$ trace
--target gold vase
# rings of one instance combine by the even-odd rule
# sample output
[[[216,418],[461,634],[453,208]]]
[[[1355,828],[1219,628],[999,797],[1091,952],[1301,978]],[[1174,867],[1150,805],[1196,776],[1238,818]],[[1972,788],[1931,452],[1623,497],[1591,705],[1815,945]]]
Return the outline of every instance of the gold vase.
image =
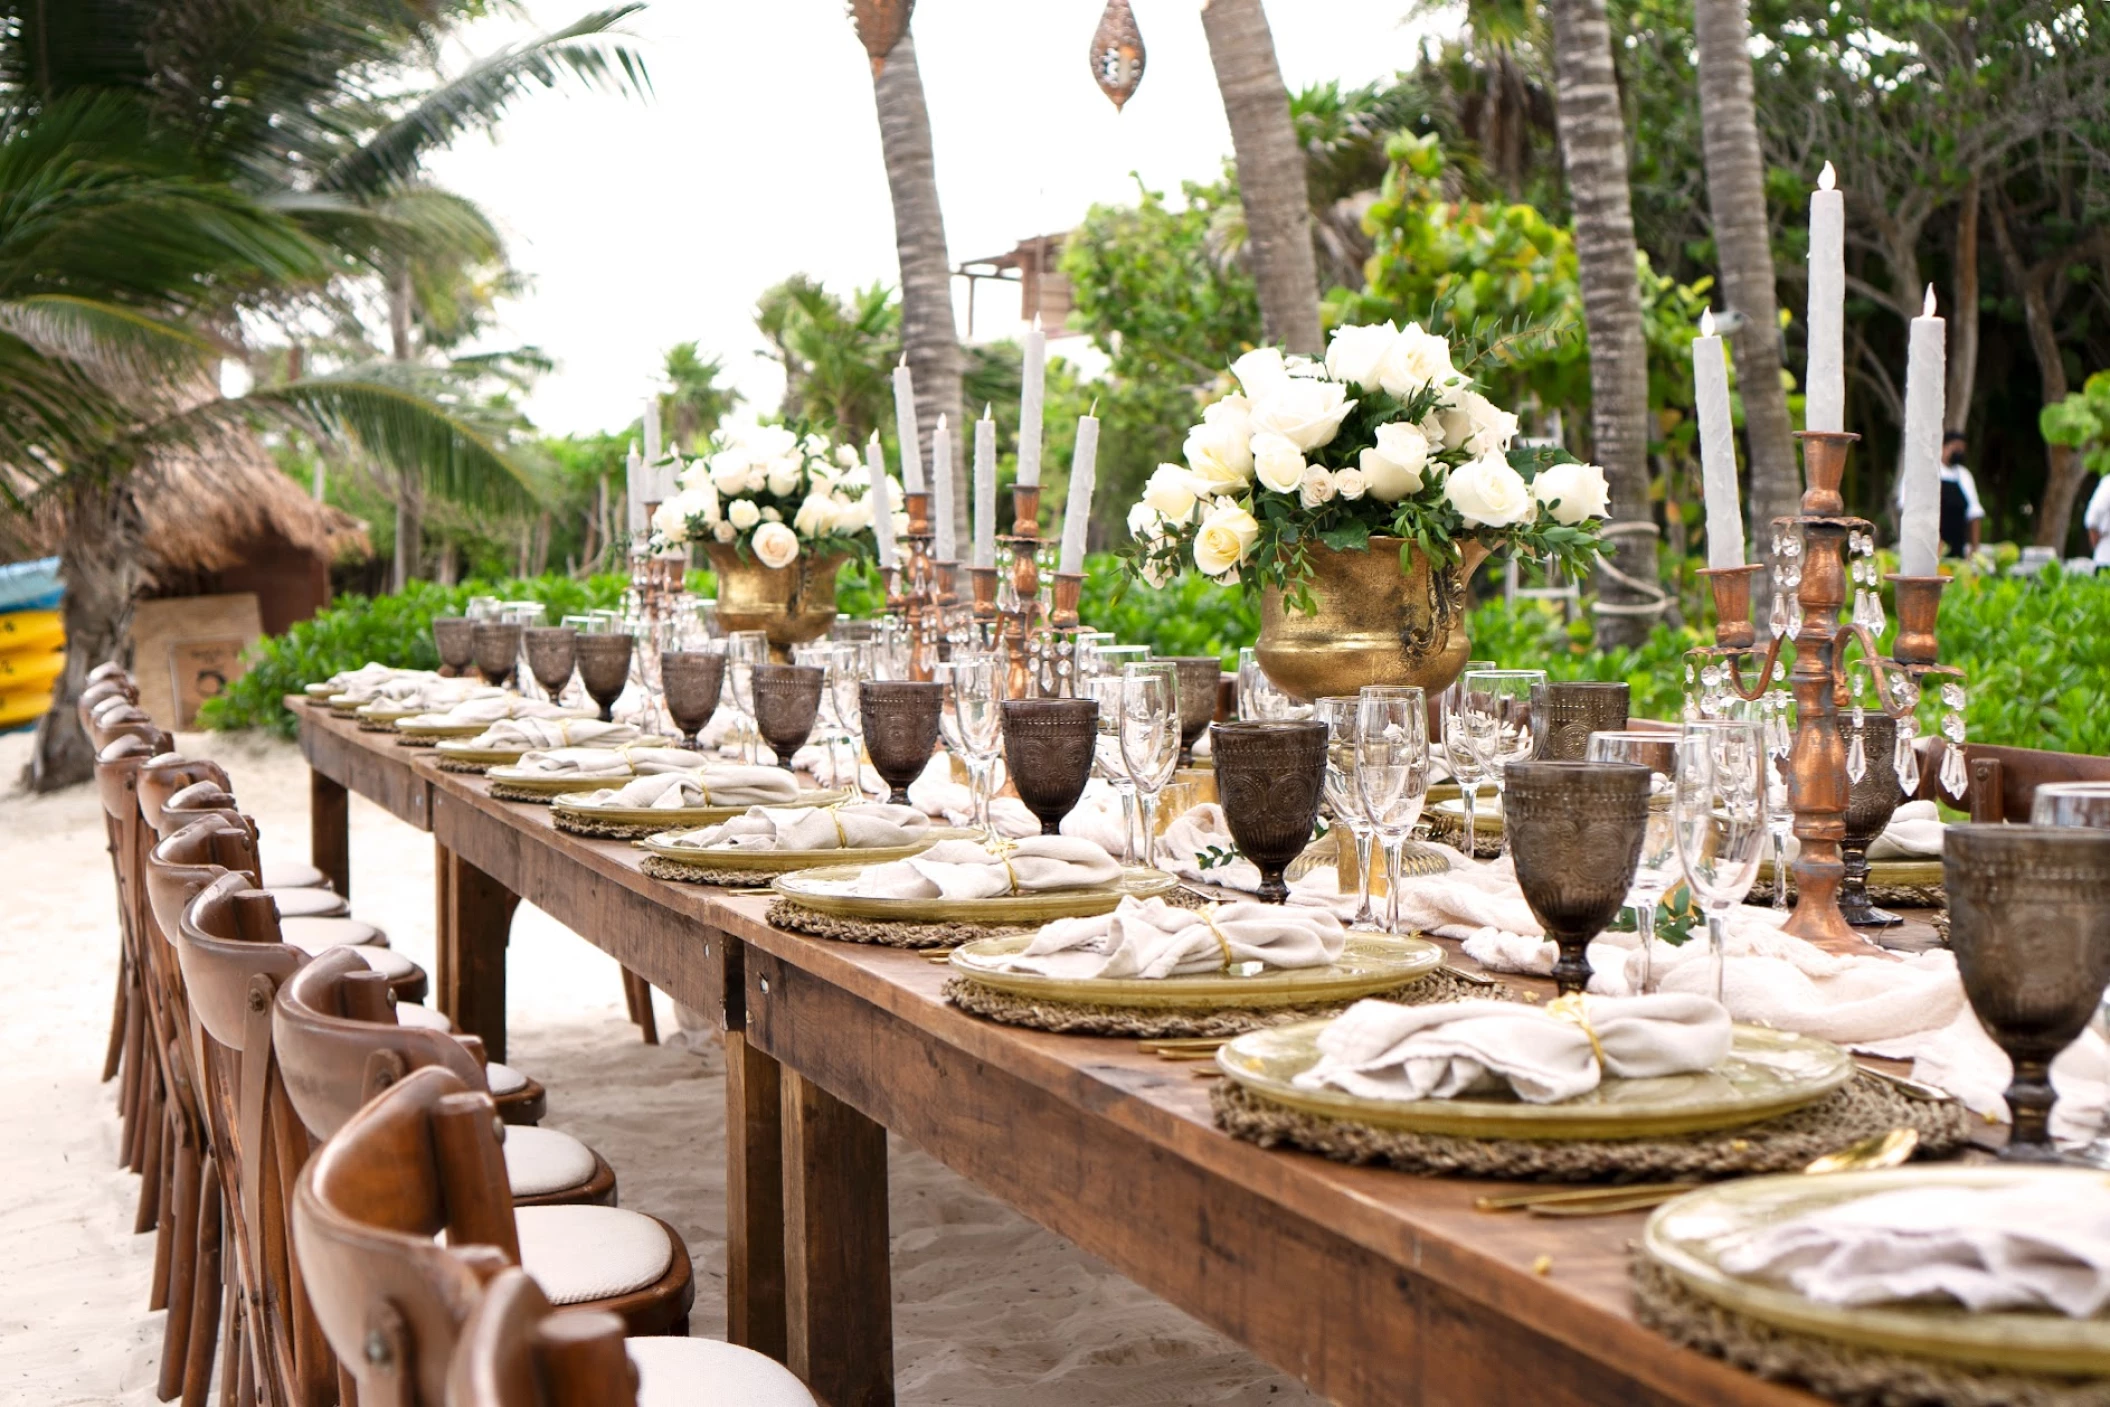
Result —
[[[1475,541],[1461,545],[1461,561],[1436,570],[1419,549],[1409,549],[1405,570],[1401,565],[1402,539],[1373,536],[1366,550],[1342,552],[1320,546],[1308,549],[1315,576],[1309,588],[1316,613],[1305,615],[1284,599],[1282,591],[1270,586],[1261,593],[1262,624],[1256,652],[1261,667],[1276,686],[1305,699],[1354,694],[1367,684],[1418,685],[1434,696],[1457,678],[1471,654],[1464,628],[1465,583],[1489,553]]]
[[[772,569],[750,558],[742,559],[735,545],[713,542],[704,546],[718,585],[718,620],[727,631],[763,630],[767,634],[775,659],[788,660],[791,647],[826,635],[837,615],[837,579],[846,554],[815,555],[804,551],[790,566]]]

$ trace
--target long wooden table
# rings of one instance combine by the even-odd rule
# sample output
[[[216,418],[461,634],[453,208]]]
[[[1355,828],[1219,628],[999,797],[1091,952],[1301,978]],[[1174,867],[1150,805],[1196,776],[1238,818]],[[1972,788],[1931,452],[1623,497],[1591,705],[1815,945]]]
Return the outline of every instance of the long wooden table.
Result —
[[[1003,1027],[967,1015],[942,1000],[945,971],[915,953],[805,938],[767,925],[767,899],[645,877],[634,848],[555,832],[547,808],[492,801],[483,778],[440,771],[431,759],[297,702],[307,755],[355,790],[421,781],[442,864],[442,1007],[495,1051],[503,1050],[505,919],[511,894],[535,903],[680,1001],[717,1019],[727,1036],[729,1337],[783,1358],[832,1407],[866,1407],[893,1401],[885,1132],[892,1131],[1337,1402],[1357,1404],[1791,1404],[1816,1400],[1672,1345],[1634,1320],[1626,1266],[1640,1214],[1558,1222],[1475,1211],[1489,1183],[1416,1177],[1253,1146],[1215,1128],[1197,1069],[1141,1054],[1133,1040],[1059,1036]],[[337,823],[318,811],[318,840]]]

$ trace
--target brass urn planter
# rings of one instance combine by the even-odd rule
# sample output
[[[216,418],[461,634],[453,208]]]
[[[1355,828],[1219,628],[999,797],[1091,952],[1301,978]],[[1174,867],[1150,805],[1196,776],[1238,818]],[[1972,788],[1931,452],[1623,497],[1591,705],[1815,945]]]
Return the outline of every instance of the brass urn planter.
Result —
[[[824,637],[837,616],[837,578],[848,556],[842,553],[818,555],[805,551],[787,567],[772,568],[740,555],[735,545],[712,542],[704,547],[717,581],[718,620],[726,631],[762,630],[767,634],[775,659],[788,662],[791,646]]]
[[[1433,698],[1458,677],[1470,656],[1470,642],[1464,631],[1465,583],[1489,554],[1477,541],[1460,544],[1461,560],[1438,569],[1417,549],[1409,549],[1406,569],[1401,566],[1402,539],[1373,536],[1366,550],[1344,552],[1316,545],[1308,550],[1315,574],[1309,589],[1316,613],[1303,614],[1275,587],[1263,588],[1257,659],[1274,685],[1306,700],[1357,693],[1363,685],[1420,685]]]

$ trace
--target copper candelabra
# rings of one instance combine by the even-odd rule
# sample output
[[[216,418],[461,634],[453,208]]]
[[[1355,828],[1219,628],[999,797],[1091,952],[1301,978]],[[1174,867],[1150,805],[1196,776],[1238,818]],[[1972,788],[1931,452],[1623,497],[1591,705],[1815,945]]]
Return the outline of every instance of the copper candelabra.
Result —
[[[1014,518],[1010,532],[999,537],[1007,563],[969,568],[974,636],[999,648],[1006,662],[1006,692],[1009,699],[1068,696],[1074,692],[1074,647],[1082,575],[1055,572],[1051,606],[1042,604],[1040,554],[1043,545],[1038,526],[1040,486],[1017,485],[1013,488]]]
[[[1782,644],[1792,635],[1796,652],[1791,684],[1798,719],[1784,772],[1800,850],[1793,866],[1799,896],[1785,931],[1832,951],[1854,951],[1866,941],[1847,924],[1837,901],[1845,870],[1841,853],[1849,791],[1849,749],[1840,725],[1842,710],[1859,708],[1847,669],[1846,649],[1858,643],[1861,661],[1875,680],[1877,706],[1902,723],[1900,755],[1912,745],[1910,723],[1928,677],[1944,677],[1946,754],[1941,777],[1953,796],[1962,789],[1962,670],[1937,663],[1936,617],[1946,577],[1887,575],[1895,591],[1898,628],[1891,656],[1882,654],[1876,637],[1882,626],[1875,594],[1873,523],[1845,515],[1840,486],[1854,433],[1801,432],[1806,480],[1800,514],[1774,520],[1776,592],[1772,643],[1765,649],[1755,685],[1745,686],[1743,665],[1758,655],[1749,593],[1762,564],[1705,569],[1716,607],[1715,647],[1699,650],[1701,685],[1716,696],[1724,685],[1749,702],[1762,697],[1775,677]],[[1856,611],[1844,625],[1838,617],[1847,597],[1850,553],[1854,561]],[[1795,607],[1781,620],[1787,587],[1793,587]]]

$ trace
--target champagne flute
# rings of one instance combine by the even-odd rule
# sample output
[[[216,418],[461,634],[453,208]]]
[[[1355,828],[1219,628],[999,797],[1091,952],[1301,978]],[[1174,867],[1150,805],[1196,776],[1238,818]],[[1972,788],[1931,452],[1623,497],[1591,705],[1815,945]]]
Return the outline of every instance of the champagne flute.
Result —
[[[759,733],[755,728],[752,700],[753,667],[769,660],[769,642],[764,630],[732,631],[726,638],[726,684],[732,704],[742,730],[743,758],[750,765],[756,764]]]
[[[1395,936],[1400,933],[1399,902],[1404,850],[1410,833],[1421,816],[1428,788],[1428,714],[1425,692],[1417,687],[1369,687],[1358,698],[1355,733],[1355,776],[1364,811],[1381,844],[1387,869],[1388,897],[1385,931]]]
[[[1535,748],[1531,721],[1533,688],[1544,686],[1547,675],[1541,670],[1490,669],[1471,671],[1464,675],[1462,717],[1470,748],[1487,781],[1494,786],[1499,806],[1504,768],[1510,763],[1529,760]],[[1507,829],[1505,825],[1497,857],[1507,851]]]
[[[1590,734],[1584,759],[1593,762],[1623,762],[1647,767],[1652,771],[1650,813],[1635,873],[1625,903],[1634,909],[1642,959],[1638,990],[1645,994],[1653,989],[1652,954],[1659,900],[1677,879],[1676,832],[1671,813],[1671,798],[1675,783],[1677,738],[1668,733],[1601,731]]]
[[[1723,996],[1724,923],[1729,912],[1744,899],[1753,884],[1766,841],[1767,803],[1764,730],[1756,720],[1710,720],[1684,724],[1679,745],[1672,807],[1677,858],[1709,929],[1710,992],[1718,1002]]]
[[[1123,700],[1127,681],[1121,673],[1087,675],[1080,680],[1086,695],[1099,703],[1098,730],[1094,753],[1094,768],[1114,790],[1120,802],[1123,828],[1123,852],[1120,858],[1125,866],[1138,862],[1135,836],[1137,793],[1122,750]]]
[[[1157,861],[1156,819],[1159,795],[1177,768],[1181,733],[1176,668],[1167,661],[1124,665],[1121,707],[1121,747],[1125,765],[1137,792],[1141,812],[1142,864],[1155,865]]]
[[[863,757],[860,707],[861,701],[860,684],[873,676],[872,659],[874,648],[870,642],[844,641],[836,646],[830,689],[835,712],[844,729],[851,762],[850,784],[857,797],[862,798]]]
[[[1464,674],[1495,669],[1498,665],[1493,660],[1469,660],[1462,674],[1438,696],[1441,719],[1443,758],[1448,763],[1453,779],[1459,786],[1463,824],[1460,845],[1461,852],[1468,858],[1475,858],[1475,822],[1477,795],[1487,776],[1473,752],[1468,734],[1461,720],[1464,697]]]
[[[1329,741],[1324,793],[1336,822],[1350,829],[1359,871],[1359,906],[1351,926],[1369,931],[1377,926],[1371,903],[1371,863],[1376,834],[1363,803],[1356,774],[1356,742],[1359,700],[1357,696],[1321,697],[1315,704],[1315,718],[1329,726]]]
[[[976,826],[992,839],[996,835],[990,813],[993,767],[1002,747],[1003,672],[999,660],[993,655],[955,656],[949,663],[950,682],[947,712],[953,715],[961,748],[968,765],[974,800]]]

